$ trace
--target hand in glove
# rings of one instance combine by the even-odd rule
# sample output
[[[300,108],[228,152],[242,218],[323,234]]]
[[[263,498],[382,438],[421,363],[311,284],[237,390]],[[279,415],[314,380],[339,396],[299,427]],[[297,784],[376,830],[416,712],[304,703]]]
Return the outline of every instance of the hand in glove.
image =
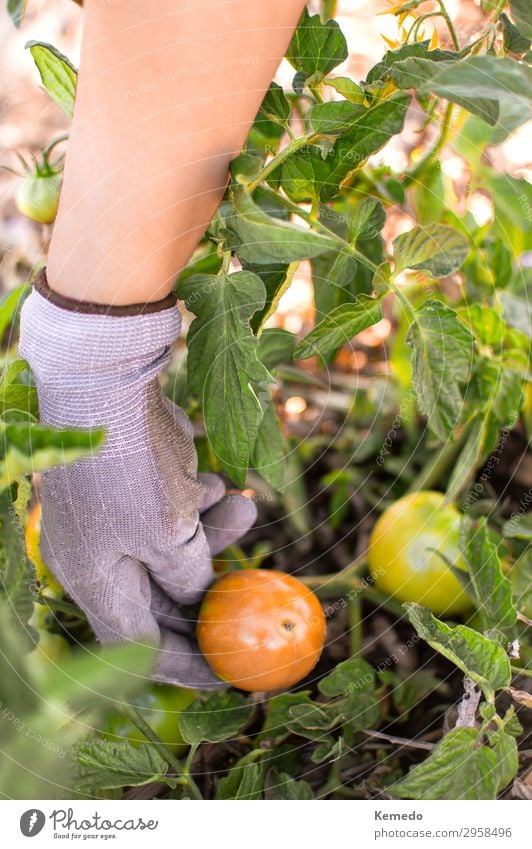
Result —
[[[213,579],[212,557],[247,531],[256,519],[256,506],[243,496],[226,495],[222,480],[214,475],[197,475],[197,461],[191,425],[183,411],[163,396],[157,377],[170,359],[170,346],[179,335],[181,320],[173,297],[141,307],[110,307],[66,299],[49,289],[42,271],[22,309],[20,351],[30,364],[36,381],[42,422],[60,427],[106,428],[105,444],[91,455],[68,465],[57,466],[42,476],[43,513],[41,543],[44,560],[65,589],[86,614],[98,639],[105,644],[131,641],[156,643],[159,647],[154,679],[207,690],[221,685],[188,635],[188,622],[177,605],[196,603]]]

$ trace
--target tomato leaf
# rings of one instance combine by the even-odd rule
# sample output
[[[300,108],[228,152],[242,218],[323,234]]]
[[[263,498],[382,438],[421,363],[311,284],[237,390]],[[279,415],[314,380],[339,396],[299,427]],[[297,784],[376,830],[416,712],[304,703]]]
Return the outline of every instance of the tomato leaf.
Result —
[[[411,769],[406,777],[387,788],[395,797],[421,800],[428,799],[495,799],[497,791],[499,767],[496,753],[487,746],[479,746],[479,734],[474,728],[460,728],[449,731],[426,760]]]
[[[35,576],[33,567],[26,554],[23,528],[14,508],[9,491],[0,492],[0,583],[1,593],[9,602],[9,622],[21,645],[28,651],[34,647],[37,635],[34,629],[28,625],[34,611],[35,592],[34,588]]]
[[[197,699],[178,715],[179,728],[184,740],[192,746],[197,746],[203,742],[219,742],[235,736],[250,720],[255,708],[242,694],[234,692],[227,693],[216,693],[210,696],[207,700]]]
[[[243,271],[228,275],[195,275],[181,285],[180,292],[188,307],[197,317],[192,323],[188,335],[188,365],[189,385],[202,401],[207,437],[222,466],[238,485],[244,485],[251,453],[264,415],[265,404],[269,403],[269,393],[263,388],[274,380],[257,356],[257,340],[251,331],[250,320],[255,311],[263,307],[265,299],[264,285],[258,276],[248,271]]]
[[[307,259],[336,247],[337,243],[335,239],[272,217],[267,214],[254,203],[243,185],[234,188],[234,211],[227,216],[226,225],[238,238],[238,243],[235,247],[237,255],[243,262],[264,265],[275,263],[288,263],[298,260]]]
[[[362,331],[381,320],[382,316],[382,298],[373,298],[360,294],[354,302],[341,305],[334,309],[303,339],[297,345],[294,352],[294,359],[303,359],[315,355],[324,357],[346,344],[355,336]]]
[[[324,84],[334,89],[347,100],[352,103],[359,104],[363,103],[365,99],[365,94],[362,88],[355,83],[354,81],[347,77],[336,77],[334,78],[329,78],[324,80]]]
[[[500,561],[496,547],[489,538],[486,520],[482,519],[477,525],[472,523],[465,527],[462,542],[462,548],[464,556],[468,564],[471,584],[477,606],[486,621],[488,628],[504,629],[515,625],[517,614],[512,599],[512,588],[509,579],[503,574]]]
[[[226,776],[219,780],[216,789],[215,800],[234,799],[262,799],[262,785],[263,769],[261,764],[256,762],[266,754],[266,750],[254,749],[238,761],[231,769]]]
[[[348,54],[347,42],[337,22],[333,20],[329,20],[323,23],[318,14],[310,16],[306,7],[286,53],[286,57],[295,70],[302,73],[307,78],[318,72],[325,75],[347,58]]]
[[[368,663],[360,658],[352,658],[339,664],[325,677],[319,681],[318,686],[319,691],[328,697],[346,696],[354,692],[372,692],[375,687],[375,673],[373,667]]]
[[[393,242],[396,274],[408,268],[427,272],[435,278],[445,277],[459,269],[465,260],[469,251],[469,243],[459,231],[451,227],[435,223],[422,227],[415,227],[409,231],[398,236]]]
[[[281,86],[274,82],[272,82],[264,98],[259,111],[258,118],[263,117],[282,126],[285,126],[290,115],[290,105]]]
[[[261,394],[261,401],[264,411],[264,415],[259,428],[251,456],[251,464],[256,470],[275,490],[281,492],[285,489],[287,443],[281,428],[281,424],[277,414],[275,406],[269,395]]]
[[[472,335],[458,319],[454,310],[438,301],[428,300],[415,311],[414,319],[408,332],[406,342],[412,349],[412,383],[420,410],[427,417],[430,427],[440,439],[445,440],[453,434],[460,418],[464,401],[460,387],[467,382],[471,370],[474,352]]]
[[[437,651],[446,657],[474,681],[482,690],[489,702],[493,700],[495,691],[507,687],[511,680],[510,662],[503,647],[497,642],[486,638],[476,631],[463,625],[451,627],[434,617],[428,609],[416,603],[403,604],[418,635]]]
[[[77,745],[74,751],[75,768],[74,773],[75,786],[78,791],[90,795],[105,789],[120,788],[126,786],[141,786],[156,781],[164,781],[168,768],[168,764],[152,744],[140,744],[134,747],[128,740],[114,741],[98,738],[92,738]]]
[[[352,121],[348,131],[335,141],[329,161],[330,169],[327,184],[322,191],[324,201],[337,193],[341,183],[364,164],[365,160],[384,146],[391,137],[402,130],[406,113],[410,98],[403,94],[399,93],[364,110]]]
[[[44,42],[30,41],[25,45],[30,51],[41,76],[41,80],[45,89],[55,102],[71,117],[73,116],[77,76],[77,71],[68,58],[61,53],[52,45]]]

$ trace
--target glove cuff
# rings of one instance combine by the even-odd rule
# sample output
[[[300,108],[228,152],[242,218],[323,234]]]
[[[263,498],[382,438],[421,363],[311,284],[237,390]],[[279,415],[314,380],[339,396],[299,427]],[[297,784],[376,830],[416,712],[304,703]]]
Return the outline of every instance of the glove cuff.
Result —
[[[76,313],[122,317],[127,316],[145,315],[158,312],[175,307],[177,299],[174,293],[169,293],[165,298],[155,302],[149,302],[142,304],[121,305],[115,306],[78,300],[65,296],[50,288],[47,279],[46,268],[42,268],[37,274],[33,283],[34,290],[48,301],[61,309]]]

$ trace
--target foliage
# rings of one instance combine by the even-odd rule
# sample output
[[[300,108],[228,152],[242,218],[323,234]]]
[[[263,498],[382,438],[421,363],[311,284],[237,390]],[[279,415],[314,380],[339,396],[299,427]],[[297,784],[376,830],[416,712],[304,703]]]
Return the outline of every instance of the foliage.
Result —
[[[494,171],[483,154],[502,142],[530,116],[532,18],[527,0],[483,4],[485,19],[475,38],[462,45],[442,1],[436,10],[417,0],[391,10],[408,29],[360,81],[337,70],[347,55],[347,43],[336,20],[305,11],[286,55],[294,71],[291,91],[271,83],[242,153],[232,162],[229,190],[195,256],[177,281],[177,291],[194,317],[188,335],[188,385],[205,425],[208,460],[202,466],[225,471],[239,487],[258,472],[279,495],[292,534],[319,540],[304,484],[303,466],[327,449],[327,437],[317,436],[296,450],[281,420],[279,397],[290,383],[323,388],[322,374],[352,350],[353,340],[388,316],[393,320],[391,399],[375,379],[368,391],[354,394],[348,416],[349,461],[321,477],[330,496],[328,526],[336,533],[359,493],[378,510],[409,489],[439,487],[463,506],[462,552],[469,571],[455,570],[477,610],[474,623],[442,622],[418,604],[405,604],[411,635],[429,667],[375,669],[361,653],[360,594],[384,607],[401,629],[409,627],[403,611],[357,577],[360,561],[338,573],[306,579],[349,611],[350,657],[330,659],[306,689],[256,699],[233,692],[200,695],[176,720],[189,749],[183,760],[168,750],[126,700],[134,693],[128,649],[100,662],[84,649],[72,668],[50,674],[42,694],[12,670],[24,666],[18,635],[35,644],[35,612],[44,602],[19,538],[28,492],[25,476],[96,448],[104,434],[54,430],[38,423],[35,390],[25,364],[8,348],[0,392],[2,522],[1,577],[13,630],[2,617],[2,700],[14,716],[51,739],[49,704],[61,715],[60,734],[74,765],[66,789],[80,795],[124,797],[127,786],[152,785],[153,792],[173,798],[260,799],[369,798],[374,794],[411,799],[493,799],[506,792],[518,771],[517,742],[521,729],[513,708],[502,710],[503,696],[525,707],[531,700],[514,681],[531,653],[524,626],[530,618],[530,523],[524,509],[509,518],[492,499],[480,499],[474,486],[521,417],[530,430],[530,275],[521,258],[532,246],[531,191],[524,179]],[[0,778],[15,794],[66,793],[49,785],[58,765],[43,744],[26,785],[12,763],[25,764],[30,750],[5,716],[0,734],[6,752]],[[285,329],[268,326],[302,261],[310,261],[315,309],[314,324],[301,339]],[[48,43],[28,43],[45,89],[69,116],[74,108],[76,72],[69,60]],[[441,734],[429,754],[409,760],[389,745],[436,697]],[[88,715],[99,729],[103,701],[122,697],[121,709],[147,737],[140,747],[93,733],[79,740]],[[422,130],[420,148],[402,171],[380,164],[375,156],[407,127]],[[479,705],[469,720],[448,730],[454,684],[463,679],[465,688],[478,686]],[[440,159],[444,148],[463,158],[471,176],[459,199]],[[23,286],[0,305],[0,332],[16,324],[16,312],[29,287]],[[492,203],[493,218],[482,225],[464,208],[478,191]],[[439,18],[449,32],[443,48],[421,34],[427,15]],[[385,450],[388,425],[399,418],[408,457]],[[67,599],[54,600],[69,634],[84,627]],[[205,777],[201,758],[220,751],[215,774]],[[8,0],[9,13],[19,26],[26,4]],[[409,221],[406,231],[388,238],[396,216]],[[386,478],[375,483],[367,469],[378,467]],[[135,646],[135,671],[145,663]],[[75,710],[88,711],[78,724]]]

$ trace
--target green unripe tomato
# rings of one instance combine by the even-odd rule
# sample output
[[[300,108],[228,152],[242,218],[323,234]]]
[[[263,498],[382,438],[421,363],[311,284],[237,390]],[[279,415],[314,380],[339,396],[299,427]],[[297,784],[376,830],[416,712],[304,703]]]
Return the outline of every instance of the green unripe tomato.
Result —
[[[157,736],[173,751],[178,753],[186,747],[180,732],[178,722],[178,716],[196,697],[196,691],[169,685],[156,683],[148,685],[147,690],[131,702],[138,708],[143,718],[151,727]],[[130,720],[118,711],[113,711],[107,715],[105,725],[99,732],[107,739],[116,740],[126,739],[135,746],[148,741],[142,733]]]
[[[404,496],[384,512],[375,525],[371,535],[368,553],[369,566],[376,586],[384,593],[402,602],[416,602],[429,608],[437,615],[463,613],[471,608],[471,602],[462,585],[435,550],[441,552],[448,561],[457,567],[467,569],[459,549],[459,530],[461,515],[453,504],[444,505],[444,497],[440,492],[424,491]]]
[[[32,173],[25,176],[17,192],[16,201],[17,207],[21,213],[30,219],[39,223],[46,224],[52,223],[55,219],[58,207],[62,174],[51,172],[47,174]]]

